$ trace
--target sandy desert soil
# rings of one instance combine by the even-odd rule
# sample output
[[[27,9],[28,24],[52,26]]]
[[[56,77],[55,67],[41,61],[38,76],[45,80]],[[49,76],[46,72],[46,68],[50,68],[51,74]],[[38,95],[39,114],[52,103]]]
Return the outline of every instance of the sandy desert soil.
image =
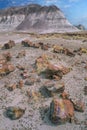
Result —
[[[87,86],[87,81],[83,79],[87,76],[87,71],[84,67],[86,66],[87,62],[87,53],[82,53],[82,55],[75,54],[75,57],[65,56],[67,55],[61,54],[53,53],[51,48],[50,48],[46,51],[37,48],[25,47],[21,46],[21,41],[24,39],[28,39],[33,42],[37,43],[39,42],[43,42],[44,44],[48,43],[52,45],[61,45],[71,50],[71,51],[81,48],[79,47],[86,48],[87,50],[87,40],[85,36],[80,37],[76,36],[61,36],[56,34],[54,35],[41,35],[19,34],[12,33],[10,32],[11,33],[6,33],[0,34],[0,54],[4,53],[9,51],[10,52],[12,56],[11,63],[13,63],[15,67],[19,64],[24,65],[27,70],[28,73],[40,78],[41,82],[35,82],[34,85],[29,86],[25,85],[24,85],[22,89],[17,88],[12,91],[6,90],[8,89],[3,86],[8,82],[13,83],[18,81],[23,78],[20,75],[21,71],[17,68],[16,67],[15,71],[0,79],[0,130],[87,130],[87,124],[83,123],[87,121],[87,97],[84,93],[84,87]],[[41,96],[36,99],[34,99],[30,100],[28,95],[27,94],[28,89],[30,89],[38,91],[46,80],[47,80],[40,76],[38,76],[36,72],[34,73],[31,72],[35,63],[35,61],[40,55],[44,54],[48,55],[51,59],[51,62],[55,64],[59,63],[67,67],[73,68],[72,69],[68,74],[64,75],[61,81],[63,81],[65,85],[65,89],[70,95],[73,99],[75,97],[84,101],[85,103],[85,110],[83,113],[77,112],[75,112],[75,115],[77,119],[78,119],[80,123],[79,124],[71,123],[66,123],[62,125],[56,125],[52,124],[48,117],[48,115],[50,103],[52,101],[52,97],[50,98]],[[10,106],[18,106],[24,109],[26,108],[25,114],[19,119],[17,120],[11,120],[4,115],[5,108]],[[16,42],[16,46],[8,50],[2,50],[1,47],[2,47],[4,43],[8,42],[10,39],[15,41]],[[26,50],[26,56],[21,58],[16,58],[17,54],[22,50]],[[44,114],[44,109],[46,109],[45,113]],[[55,55],[55,58],[53,58],[53,55]],[[25,79],[23,79],[23,82],[25,82]],[[84,42],[82,41],[85,40]]]

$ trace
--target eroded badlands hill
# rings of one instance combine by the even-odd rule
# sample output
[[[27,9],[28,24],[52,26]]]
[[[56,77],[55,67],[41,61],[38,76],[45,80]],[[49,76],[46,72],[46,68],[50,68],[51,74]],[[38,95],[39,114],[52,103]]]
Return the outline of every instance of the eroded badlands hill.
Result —
[[[36,4],[32,4],[30,5],[19,7],[14,7],[3,10],[0,11],[0,29],[3,30],[13,30],[15,29],[25,31],[36,33],[42,33],[59,32],[66,32],[77,31],[78,29],[72,25],[70,23],[66,18],[61,10],[57,7],[53,5],[51,6],[41,6]]]

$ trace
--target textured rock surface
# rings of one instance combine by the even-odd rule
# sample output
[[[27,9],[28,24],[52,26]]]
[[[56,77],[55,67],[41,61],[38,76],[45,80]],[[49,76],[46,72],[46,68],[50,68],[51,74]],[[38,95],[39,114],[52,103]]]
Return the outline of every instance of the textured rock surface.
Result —
[[[77,28],[81,30],[85,30],[85,27],[82,25],[80,24],[76,26]]]
[[[54,123],[58,123],[59,124],[64,123],[68,120],[72,120],[74,116],[74,110],[73,105],[70,101],[66,99],[67,100],[59,99],[55,99],[51,102],[50,107],[50,117],[52,122]]]
[[[15,120],[20,118],[25,112],[25,110],[20,108],[14,107],[8,107],[6,110],[6,116],[12,120]]]
[[[52,6],[42,6],[34,4],[31,4],[31,5],[19,7],[16,7],[3,10],[0,11],[0,29],[5,29],[3,30],[10,29],[10,30],[13,29],[22,30],[30,32],[43,33],[60,32],[66,32],[70,31],[68,32],[79,30],[76,27],[72,26],[69,22],[65,17],[61,10],[55,6],[54,5]]]
[[[1,48],[4,49],[9,49],[15,46],[15,42],[11,40],[8,41],[10,42],[5,43],[3,47]]]
[[[64,83],[61,83],[57,82],[56,84],[52,84],[54,83],[50,81],[46,82],[45,83],[43,86],[43,89],[45,93],[47,93],[48,96],[54,96],[56,94],[63,92],[65,88]]]
[[[13,65],[10,63],[6,63],[4,64],[0,64],[0,76],[3,76],[9,74],[9,73],[14,71],[15,69],[14,65]]]

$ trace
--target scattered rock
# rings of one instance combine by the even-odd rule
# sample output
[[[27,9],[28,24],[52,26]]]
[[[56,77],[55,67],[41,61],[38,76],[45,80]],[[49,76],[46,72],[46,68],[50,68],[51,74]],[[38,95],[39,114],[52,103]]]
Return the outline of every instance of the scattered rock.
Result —
[[[23,44],[26,48],[27,47],[40,48],[43,50],[48,50],[49,46],[48,44],[45,44],[41,42],[37,43],[32,43],[32,42],[28,40],[24,40],[23,42],[22,40],[22,46]]]
[[[85,86],[84,89],[84,94],[87,95],[87,86]]]
[[[17,83],[6,83],[5,86],[9,91],[12,91],[17,88],[21,88],[19,89],[23,88],[24,85],[23,80],[21,80]]]
[[[33,43],[32,47],[35,48],[40,48],[40,44],[38,43]]]
[[[85,40],[81,41],[83,42],[87,42],[86,38]]]
[[[6,52],[8,53],[4,53],[0,55],[0,64],[3,64],[11,60],[12,56],[11,56],[10,52]]]
[[[41,46],[41,49],[44,50],[48,50],[49,46],[48,48],[48,45],[45,45]]]
[[[25,85],[33,85],[35,81],[35,80],[36,79],[30,78],[25,81]]]
[[[55,84],[50,81],[49,82],[45,82],[43,88],[43,89],[45,92],[45,94],[46,92],[48,96],[54,96],[56,94],[63,92],[65,88],[64,83],[59,83],[59,82]]]
[[[15,70],[15,68],[13,64],[9,63],[5,64],[4,64],[3,68],[4,68],[6,73],[9,73]]]
[[[44,71],[47,67],[49,63],[47,55],[44,55],[40,56],[40,57],[36,59],[35,63],[38,74],[39,74]]]
[[[0,64],[0,74],[1,76],[11,73],[9,72],[13,72],[15,69],[14,65],[13,65],[10,63],[6,63],[4,64]]]
[[[12,57],[10,52],[6,52],[8,53],[4,53],[3,56],[7,59],[5,60],[10,61]]]
[[[18,88],[21,88],[19,89],[23,88],[24,85],[23,80],[20,80],[18,83]]]
[[[24,70],[21,74],[22,78],[25,79],[29,77],[29,75],[27,71],[28,70]]]
[[[83,53],[87,54],[87,49],[85,48],[81,48],[81,47],[78,49],[73,51],[79,54],[79,55],[83,55],[81,54]]]
[[[31,99],[35,99],[33,100],[37,101],[41,95],[40,94],[38,91],[30,89],[28,89],[27,94],[30,100]]]
[[[6,58],[2,55],[0,55],[0,67],[3,63],[4,65],[7,61]]]
[[[16,58],[21,58],[25,56],[26,56],[26,54],[25,50],[21,50],[23,51],[19,52]]]
[[[23,90],[21,94],[25,94],[25,89],[30,88],[27,92],[27,94],[31,102],[34,100],[38,100],[40,101],[38,107],[43,105],[42,104],[48,103],[51,100],[52,96],[57,97],[61,94],[61,98],[63,99],[54,99],[51,104],[50,107],[50,118],[52,122],[60,124],[65,122],[68,121],[72,122],[74,119],[74,109],[80,112],[83,112],[84,110],[84,104],[82,101],[76,100],[72,100],[69,98],[69,94],[64,91],[65,87],[64,83],[58,82],[54,80],[58,80],[62,79],[63,75],[67,74],[70,70],[71,69],[60,64],[57,65],[56,62],[63,62],[61,61],[65,58],[60,55],[58,55],[55,53],[49,53],[47,52],[48,55],[43,54],[43,55],[36,59],[35,66],[36,64],[36,68],[33,65],[31,61],[34,55],[30,55],[29,60],[29,64],[27,60],[26,58],[26,62],[25,66],[21,64],[23,63],[24,65],[24,59],[17,60],[19,61],[18,62],[21,60],[21,62],[22,63],[17,65],[17,63],[15,63],[17,68],[15,72],[12,73],[13,77],[12,82],[13,80],[17,80],[21,77],[18,78],[19,73],[21,73],[22,78],[18,81],[20,82],[14,83],[15,82],[7,84],[4,86],[10,91],[12,91],[16,89],[17,88],[23,88],[24,84],[27,85],[32,85],[32,87],[28,86],[24,89]],[[5,50],[3,50],[7,52],[0,55],[0,76],[5,75],[15,70],[15,67],[9,62],[7,61],[10,61],[12,57],[10,53]],[[10,106],[10,110],[7,110],[8,116],[8,117],[12,119],[12,120],[17,119],[21,117],[21,114],[19,114],[20,112],[15,109],[11,107]],[[29,43],[29,45],[26,41],[22,44],[25,46],[33,47],[35,48],[40,48],[44,50],[48,50],[49,46],[43,43]],[[58,50],[55,47],[55,52],[62,53],[66,55],[73,56],[74,56],[72,52],[66,49],[61,46]],[[41,97],[40,93],[38,92],[39,86],[43,84],[41,83],[45,81],[48,80],[43,78],[49,78],[48,82],[45,82],[41,88],[44,88],[44,93],[48,95],[50,97],[48,101],[48,98]],[[80,60],[78,60],[79,56],[77,56],[75,57],[75,61],[79,63],[76,64],[78,65],[82,64],[85,69],[87,69],[86,61],[85,58],[85,54],[84,56],[83,54],[84,58]],[[41,80],[43,80],[37,87],[36,86],[37,85],[36,82],[40,82],[40,79],[36,77],[37,75],[36,71],[37,69],[38,74],[43,74],[41,78]],[[18,54],[17,58],[20,58],[27,55],[26,54],[25,51],[20,51]],[[3,85],[5,78],[7,82],[7,80],[11,80],[9,76],[11,76],[9,75],[5,77],[4,77],[1,82]],[[70,74],[71,78],[71,83],[73,83],[72,75],[77,68],[76,67],[78,66],[72,66],[74,67],[73,71],[74,70],[72,74]],[[71,64],[71,60],[67,57],[64,62],[67,62],[67,64]],[[68,75],[63,79],[66,83],[68,81],[69,75]],[[86,51],[80,50],[79,50],[75,53],[86,53]],[[85,95],[87,95],[87,85],[86,87],[85,85],[84,90]],[[16,60],[17,61],[14,56],[12,60],[13,64],[15,61]],[[39,50],[42,52],[38,53],[38,55],[39,55],[44,52],[44,51]],[[6,92],[6,96],[7,96],[9,92],[7,90]],[[15,53],[11,53],[14,55],[14,54],[19,51],[17,49]],[[82,75],[83,79],[86,78],[84,75]],[[53,57],[52,58],[48,58],[52,56],[50,55],[52,54]],[[11,93],[12,96],[12,93],[16,94],[15,91]],[[16,91],[18,95],[20,91]],[[79,75],[79,73],[77,73],[77,78]],[[36,54],[39,49],[38,50],[36,49]],[[79,68],[82,66],[79,66],[78,70],[79,71]],[[82,72],[82,69],[80,69],[81,72],[80,73]],[[26,80],[22,80],[23,77],[23,79],[27,79]],[[78,81],[77,85],[79,83],[79,79]],[[37,89],[37,90],[35,90],[35,86]],[[51,64],[51,60],[53,60],[52,62]],[[69,84],[70,80],[69,82],[66,84]],[[25,99],[21,101],[25,101]],[[18,117],[18,113],[19,115],[20,117]],[[55,58],[57,56],[56,55],[59,57]],[[34,78],[33,76],[31,75],[34,75]],[[85,83],[87,82],[85,81],[84,81]],[[34,84],[35,82],[35,85],[32,84]],[[44,114],[45,116],[45,111]]]
[[[60,46],[56,45],[58,46],[53,46],[53,52],[56,53],[63,53],[64,49],[62,46]]]
[[[11,40],[8,41],[10,42],[3,44],[5,45],[1,48],[5,49],[9,49],[15,46],[15,42]]]
[[[32,47],[37,48],[41,48],[43,50],[48,50],[49,46],[48,45],[41,42],[37,43],[34,43]]]
[[[27,47],[32,47],[33,45],[34,44],[30,41],[28,40],[24,40],[20,43],[24,46]]]
[[[49,46],[50,47],[48,44],[41,43],[40,41],[39,45],[40,43],[40,48],[43,50],[48,50]]]
[[[86,53],[87,55],[87,49],[85,48],[81,48],[78,50],[82,53]]]
[[[61,124],[67,122],[65,121],[70,121],[71,122],[74,118],[74,109],[73,104],[69,101],[71,100],[63,99],[55,99],[57,98],[53,99],[53,100],[50,105],[50,118],[53,123],[57,124]]]
[[[21,118],[25,112],[25,109],[22,109],[18,107],[10,107],[6,108],[6,111],[5,112],[7,117],[11,119],[11,120],[15,120]]]
[[[11,84],[6,84],[5,87],[10,91],[12,91],[17,88],[17,84],[15,83]]]
[[[19,64],[16,66],[19,70],[25,70],[25,67]]]
[[[74,57],[76,55],[68,49],[64,49],[64,54],[68,55],[66,56]]]
[[[69,99],[69,93],[68,93],[64,91],[61,95],[62,98],[65,99]]]
[[[68,74],[66,73],[70,72],[70,68],[65,67],[62,65],[58,65],[52,64],[48,61],[48,57],[45,55],[43,55],[38,58],[37,59],[35,63],[36,64],[36,68],[39,75],[40,74],[43,72],[45,74],[46,78],[60,80],[61,79],[63,75]]]
[[[87,81],[87,77],[85,77],[84,80]]]
[[[70,99],[73,104],[75,110],[79,112],[84,112],[85,106],[84,102],[83,102],[80,100],[74,99]]]
[[[57,65],[49,64],[47,67],[46,71],[45,69],[46,76],[47,78],[59,80],[61,79],[63,75],[68,74],[66,73],[70,72],[70,68],[65,67],[61,65]]]
[[[43,46],[44,43],[42,42],[37,43],[41,46]]]
[[[61,46],[54,46],[53,48],[53,52],[56,53],[63,53],[64,54],[72,57],[76,55],[68,49]]]
[[[36,82],[40,82],[40,79],[37,77],[32,76],[30,77],[25,81],[25,85],[32,85]]]
[[[76,49],[72,52],[76,53],[81,56],[82,54],[81,48],[77,49]]]

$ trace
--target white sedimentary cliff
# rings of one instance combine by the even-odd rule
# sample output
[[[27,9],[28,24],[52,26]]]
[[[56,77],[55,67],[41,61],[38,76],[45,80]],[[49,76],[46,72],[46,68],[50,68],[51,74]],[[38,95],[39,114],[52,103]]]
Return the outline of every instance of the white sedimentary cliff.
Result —
[[[31,5],[19,7],[16,7],[3,10],[0,11],[0,30],[13,30],[15,29],[19,31],[26,31],[34,33],[47,33],[62,32],[66,32],[77,31],[78,29],[71,24],[69,22],[65,17],[62,11],[57,7],[53,5],[51,6],[42,6],[34,4],[31,4]]]

